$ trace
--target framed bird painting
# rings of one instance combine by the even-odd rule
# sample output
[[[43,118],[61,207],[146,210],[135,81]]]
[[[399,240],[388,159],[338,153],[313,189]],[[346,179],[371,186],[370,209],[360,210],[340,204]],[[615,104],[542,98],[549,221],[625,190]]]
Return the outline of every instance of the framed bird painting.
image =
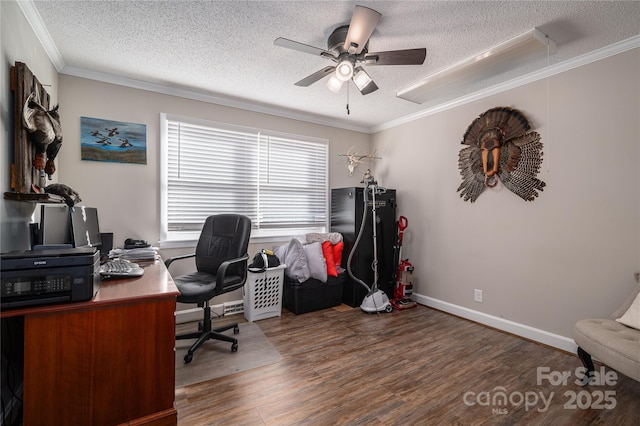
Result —
[[[87,117],[81,117],[81,160],[143,164],[147,164],[146,145],[146,124],[141,124]]]

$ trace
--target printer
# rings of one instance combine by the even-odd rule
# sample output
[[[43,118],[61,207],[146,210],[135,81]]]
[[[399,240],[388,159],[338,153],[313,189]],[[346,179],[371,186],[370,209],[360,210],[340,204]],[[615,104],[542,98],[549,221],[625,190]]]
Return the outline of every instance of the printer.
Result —
[[[99,287],[100,279],[100,252],[91,246],[81,248],[62,248],[8,252],[0,255],[1,272],[0,276],[1,284],[0,307],[4,309],[58,303],[84,301],[92,299]]]

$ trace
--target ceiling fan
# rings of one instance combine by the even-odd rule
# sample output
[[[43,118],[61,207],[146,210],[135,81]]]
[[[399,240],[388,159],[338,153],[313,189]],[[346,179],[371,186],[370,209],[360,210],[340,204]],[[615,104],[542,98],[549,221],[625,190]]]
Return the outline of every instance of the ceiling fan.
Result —
[[[380,13],[367,7],[356,5],[350,24],[336,28],[328,38],[328,50],[315,47],[280,37],[274,41],[274,45],[327,58],[338,65],[328,66],[295,83],[296,86],[306,87],[331,74],[327,85],[333,92],[338,92],[344,83],[351,79],[363,95],[374,92],[378,87],[361,65],[422,65],[426,56],[426,48],[422,48],[377,52],[368,52],[369,39],[381,17]]]

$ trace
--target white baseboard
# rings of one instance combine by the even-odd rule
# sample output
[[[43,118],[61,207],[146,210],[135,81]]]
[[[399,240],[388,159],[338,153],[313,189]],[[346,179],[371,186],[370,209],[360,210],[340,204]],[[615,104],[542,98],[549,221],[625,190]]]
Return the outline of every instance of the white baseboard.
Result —
[[[203,314],[202,308],[191,308],[193,309],[188,309],[177,311],[175,313],[175,320],[176,324],[188,323],[202,320]]]
[[[577,346],[573,339],[522,324],[453,304],[413,292],[413,299],[418,303],[500,330],[534,341],[571,353],[575,354],[577,350]],[[177,324],[202,320],[202,308],[195,308],[177,311],[175,314]],[[236,312],[225,312],[225,305],[231,306],[237,304],[242,303],[242,301],[233,301],[223,304],[211,305],[212,312],[222,317],[242,313],[242,311]]]
[[[522,324],[453,304],[430,297],[414,293],[413,298],[416,302],[493,328],[494,328],[565,351],[575,354],[577,350],[577,346],[573,339],[538,329]]]

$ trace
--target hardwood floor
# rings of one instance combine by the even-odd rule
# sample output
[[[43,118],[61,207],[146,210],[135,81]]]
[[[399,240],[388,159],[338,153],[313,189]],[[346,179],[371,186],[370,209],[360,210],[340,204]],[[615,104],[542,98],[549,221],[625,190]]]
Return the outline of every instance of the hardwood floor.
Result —
[[[284,309],[281,317],[262,320],[256,323],[284,358],[279,363],[176,389],[176,403],[179,425],[477,425],[640,425],[640,383],[606,368],[610,384],[613,376],[617,376],[616,385],[603,383],[582,387],[576,384],[575,369],[582,365],[576,356],[456,317],[424,306],[388,314],[365,314],[361,310],[342,307],[295,316]],[[564,385],[557,380],[563,371],[570,375]]]

